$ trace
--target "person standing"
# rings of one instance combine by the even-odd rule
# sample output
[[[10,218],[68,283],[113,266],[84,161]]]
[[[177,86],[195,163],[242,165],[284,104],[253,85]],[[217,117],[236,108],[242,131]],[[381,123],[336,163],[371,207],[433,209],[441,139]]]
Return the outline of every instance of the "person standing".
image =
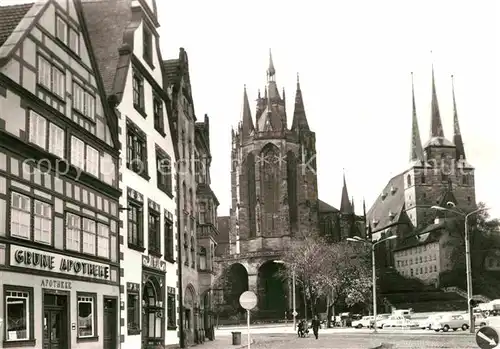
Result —
[[[313,332],[316,339],[318,339],[318,334],[320,326],[320,322],[317,315],[315,315],[311,325],[312,325]]]

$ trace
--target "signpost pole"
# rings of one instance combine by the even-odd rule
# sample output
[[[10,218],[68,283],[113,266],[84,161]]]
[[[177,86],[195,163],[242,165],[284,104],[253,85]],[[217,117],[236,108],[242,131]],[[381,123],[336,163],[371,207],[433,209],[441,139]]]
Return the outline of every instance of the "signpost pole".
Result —
[[[251,344],[250,329],[250,310],[255,308],[257,304],[257,299],[256,294],[250,291],[244,291],[240,296],[239,300],[240,304],[243,308],[247,310],[247,331],[248,349],[250,349]]]
[[[250,333],[250,310],[247,310],[247,337],[248,345],[248,349],[250,349],[251,342]]]

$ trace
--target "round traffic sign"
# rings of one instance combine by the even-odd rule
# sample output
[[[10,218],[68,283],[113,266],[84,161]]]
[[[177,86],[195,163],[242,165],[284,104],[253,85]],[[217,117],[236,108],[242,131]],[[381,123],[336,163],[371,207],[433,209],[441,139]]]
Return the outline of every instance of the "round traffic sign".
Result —
[[[479,329],[476,334],[476,342],[478,346],[482,349],[490,349],[495,348],[498,344],[499,340],[499,336],[497,331],[493,328],[488,326],[484,326]]]
[[[239,300],[240,304],[244,309],[249,310],[253,309],[257,304],[257,298],[255,294],[251,291],[244,291],[240,296]]]

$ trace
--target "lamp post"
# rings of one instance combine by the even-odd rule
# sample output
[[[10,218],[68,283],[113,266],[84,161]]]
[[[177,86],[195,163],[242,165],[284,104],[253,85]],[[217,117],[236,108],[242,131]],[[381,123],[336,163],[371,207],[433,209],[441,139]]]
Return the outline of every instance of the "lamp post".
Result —
[[[397,238],[397,235],[393,235],[386,238],[380,240],[374,241],[363,239],[359,236],[355,236],[351,238],[345,239],[348,241],[365,243],[371,245],[372,267],[372,281],[373,289],[372,293],[373,301],[374,333],[377,333],[377,308],[376,277],[376,271],[375,250],[375,246],[383,242]],[[388,229],[386,228],[380,230]]]
[[[452,202],[447,202],[447,206],[453,207],[451,208],[447,208],[439,206],[433,206],[430,208],[441,211],[446,211],[457,214],[464,217],[464,236],[465,242],[466,264],[467,295],[469,322],[470,326],[469,327],[470,333],[475,333],[475,326],[474,321],[473,310],[471,302],[473,298],[472,282],[471,267],[470,244],[469,232],[468,225],[468,221],[469,217],[480,212],[488,210],[490,208],[479,208],[471,212],[467,213],[460,209]]]
[[[293,314],[293,323],[294,331],[296,331],[296,314],[297,316],[296,307],[296,280],[295,269],[292,265],[292,299],[293,311],[292,316]],[[274,262],[278,264],[282,264],[284,265],[288,264],[284,261],[280,260],[275,260]]]

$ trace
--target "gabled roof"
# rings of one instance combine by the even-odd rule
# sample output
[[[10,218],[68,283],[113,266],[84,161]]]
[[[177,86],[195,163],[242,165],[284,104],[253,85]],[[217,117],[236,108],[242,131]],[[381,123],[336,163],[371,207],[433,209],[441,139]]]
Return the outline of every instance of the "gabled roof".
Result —
[[[369,210],[367,214],[367,220],[373,230],[386,226],[399,220],[405,201],[404,196],[404,183],[403,172],[390,179],[381,194],[380,193],[375,202]],[[375,225],[373,224],[374,220],[379,222]]]
[[[325,202],[321,200],[318,200],[319,206],[319,212],[322,213],[331,213],[329,212],[338,213],[339,211],[339,210]]]
[[[24,4],[7,6],[0,6],[0,46],[2,46],[7,40],[11,33],[15,30],[17,26],[33,5],[33,2],[28,4]]]
[[[394,251],[404,250],[408,248],[427,244],[439,241],[442,235],[442,230],[446,228],[446,222],[443,220],[439,221],[439,222],[429,225],[423,229],[412,234],[408,236],[402,241],[398,245],[398,246]]]
[[[133,48],[133,36],[135,29],[141,24],[141,17],[140,13],[134,17],[131,8],[131,0],[116,0],[112,1],[104,0],[82,0],[82,5],[94,53],[102,78],[106,95],[109,96],[117,95],[119,103],[125,83],[130,62],[130,58]]]

